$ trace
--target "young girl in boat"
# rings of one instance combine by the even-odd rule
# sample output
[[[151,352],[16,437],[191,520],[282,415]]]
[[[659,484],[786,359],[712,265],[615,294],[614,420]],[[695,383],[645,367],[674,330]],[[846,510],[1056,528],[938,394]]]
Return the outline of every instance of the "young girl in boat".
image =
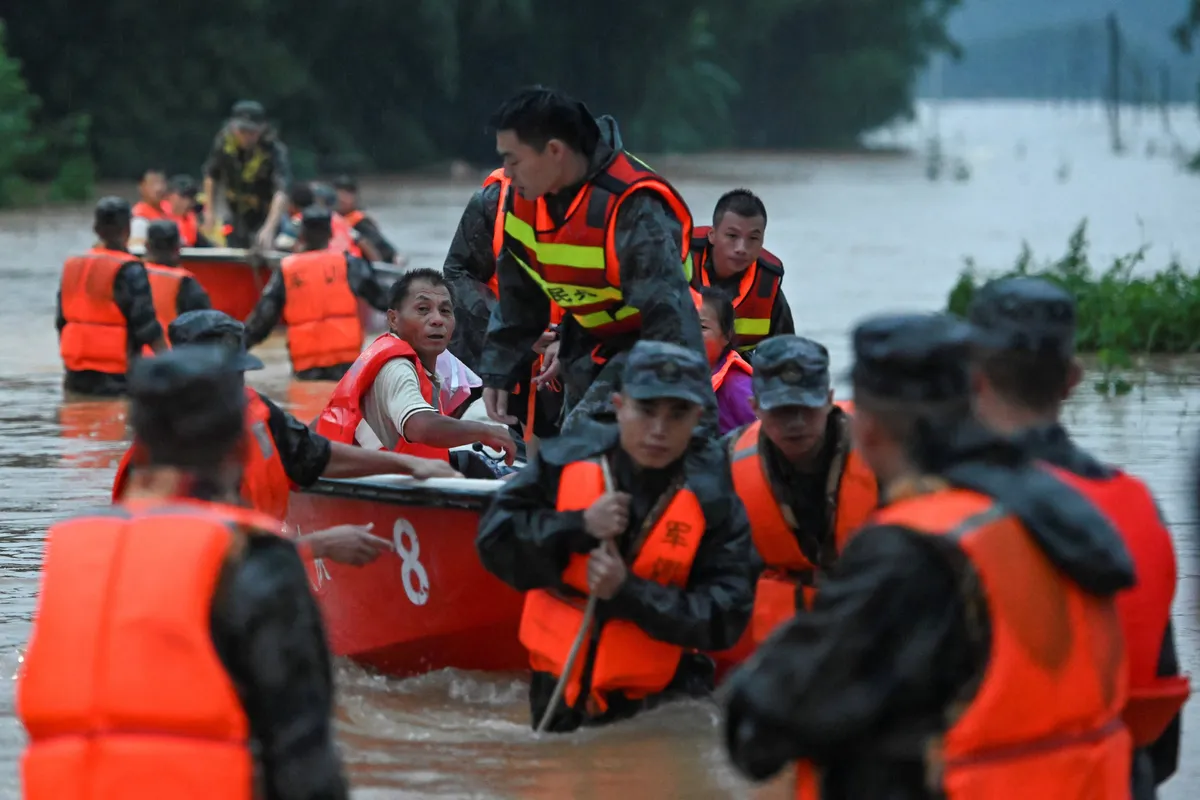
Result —
[[[712,386],[718,401],[718,426],[721,435],[755,421],[756,417],[749,402],[753,394],[751,377],[752,368],[732,346],[735,313],[732,301],[725,292],[714,287],[705,287],[700,290],[702,302],[698,310],[708,359],[712,372]]]

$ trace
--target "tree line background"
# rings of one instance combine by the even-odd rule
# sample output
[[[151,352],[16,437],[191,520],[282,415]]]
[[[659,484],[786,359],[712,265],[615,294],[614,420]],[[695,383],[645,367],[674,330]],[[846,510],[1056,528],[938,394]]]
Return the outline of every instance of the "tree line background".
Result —
[[[615,114],[631,147],[644,152],[682,152],[723,147],[784,149],[852,146],[862,133],[911,113],[917,77],[933,53],[962,54],[946,30],[961,0],[545,0],[221,0],[180,0],[173,2],[44,0],[9,4],[0,25],[0,206],[46,197],[32,186],[49,186],[49,199],[86,198],[94,178],[130,179],[149,166],[196,174],[233,100],[252,97],[263,102],[291,151],[296,176],[397,171],[457,157],[488,165],[495,159],[483,123],[502,98],[521,86],[538,82],[560,87],[583,99],[594,112]],[[1185,47],[1200,18],[1197,2],[1175,35]],[[1191,0],[1153,0],[1179,3],[1181,17]]]
[[[131,179],[151,165],[196,175],[217,129],[237,98],[261,100],[291,150],[296,174],[400,170],[455,157],[490,164],[494,146],[483,130],[487,117],[505,96],[527,83],[546,83],[578,95],[594,112],[615,114],[631,147],[648,153],[722,147],[785,148],[849,145],[863,132],[911,112],[915,76],[933,51],[953,50],[944,22],[960,0],[578,0],[338,0],[184,0],[155,4],[132,0],[87,4],[69,0],[9,4],[0,59],[0,203],[19,201],[31,182],[49,183],[52,197],[86,193],[92,177]]]

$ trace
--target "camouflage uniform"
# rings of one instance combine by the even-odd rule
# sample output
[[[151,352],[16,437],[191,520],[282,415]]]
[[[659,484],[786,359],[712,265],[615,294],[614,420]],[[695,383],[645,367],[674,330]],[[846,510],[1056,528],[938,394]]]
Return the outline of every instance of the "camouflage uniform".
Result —
[[[705,353],[698,316],[680,262],[683,226],[657,194],[650,191],[634,192],[619,208],[615,223],[615,251],[621,266],[620,280],[625,303],[641,310],[642,330],[606,341],[597,354],[607,362],[600,366],[590,356],[597,342],[568,315],[562,327],[559,357],[562,362],[565,418],[561,432],[574,434],[587,419],[612,420],[611,394],[619,388],[625,354],[639,338],[674,343]],[[511,389],[532,363],[531,347],[549,323],[549,300],[544,292],[506,252],[502,252],[497,265],[501,298],[492,311],[478,373],[487,387]],[[599,117],[601,139],[590,159],[589,180],[603,169],[623,147],[616,122],[609,117]],[[550,217],[559,221],[585,183],[544,198]],[[717,436],[716,401],[711,394],[698,433]]]
[[[450,351],[472,370],[478,373],[489,319],[497,300],[487,285],[495,273],[496,263],[493,251],[493,233],[500,191],[500,184],[491,184],[477,190],[468,202],[444,262],[443,272],[453,296],[456,327],[450,345]]]

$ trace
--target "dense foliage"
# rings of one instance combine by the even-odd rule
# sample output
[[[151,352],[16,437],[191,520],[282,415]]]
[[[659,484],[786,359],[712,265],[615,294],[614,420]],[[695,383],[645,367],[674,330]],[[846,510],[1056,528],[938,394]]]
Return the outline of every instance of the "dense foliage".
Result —
[[[1099,388],[1121,388],[1129,385],[1115,377],[1117,371],[1131,367],[1133,354],[1178,354],[1200,352],[1200,275],[1187,272],[1174,258],[1161,271],[1150,273],[1137,269],[1145,262],[1145,248],[1115,260],[1106,270],[1097,273],[1089,259],[1085,220],[1072,234],[1065,254],[1054,262],[1035,264],[1031,250],[1024,246],[1013,267],[1001,275],[983,275],[971,259],[949,294],[947,310],[964,316],[977,289],[988,279],[1026,274],[1054,281],[1076,297],[1078,321],[1076,345],[1081,352],[1096,354],[1104,375]]]
[[[650,4],[633,0],[410,0],[351,0],[313,4],[283,0],[185,0],[158,4],[132,0],[82,4],[69,0],[8,4],[9,52],[20,61],[31,92],[42,102],[35,124],[63,138],[90,120],[89,148],[101,175],[132,178],[149,164],[195,173],[232,101],[246,96],[264,102],[294,154],[296,172],[399,169],[453,157],[487,161],[493,157],[482,127],[491,110],[514,88],[537,82],[558,86],[584,99],[594,111],[617,115],[632,145],[645,152],[727,146],[798,147],[852,144],[860,133],[910,111],[915,76],[931,52],[952,47],[945,34],[945,18],[961,0],[662,0]],[[0,113],[10,113],[6,85],[19,86],[16,73],[0,72]]]

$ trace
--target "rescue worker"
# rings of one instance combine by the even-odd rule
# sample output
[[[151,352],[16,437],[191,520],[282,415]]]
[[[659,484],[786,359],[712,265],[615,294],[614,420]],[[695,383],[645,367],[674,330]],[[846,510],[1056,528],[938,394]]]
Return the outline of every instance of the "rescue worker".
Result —
[[[444,462],[368,450],[328,441],[254,389],[246,386],[246,435],[242,455],[240,493],[243,501],[255,510],[282,521],[286,516],[291,488],[312,486],[320,478],[349,478],[380,474],[411,474],[414,478],[461,477]],[[172,348],[199,345],[222,346],[231,351],[240,371],[263,369],[263,363],[244,349],[244,329],[241,323],[220,311],[208,310],[180,315],[168,328]],[[390,549],[388,542],[358,525],[344,525],[299,536],[296,543],[313,556],[355,565],[366,564]],[[120,503],[137,469],[133,447],[123,456],[114,478],[113,503]]]
[[[275,243],[276,247],[281,250],[301,249],[299,234],[303,212],[310,207],[324,208],[330,212],[332,234],[328,247],[337,252],[348,252],[352,255],[372,261],[377,261],[374,251],[370,249],[370,255],[361,247],[358,235],[344,218],[332,209],[332,204],[327,204],[322,201],[315,188],[320,184],[300,183],[292,186],[289,192],[289,207],[287,216],[283,219]]]
[[[678,343],[704,354],[697,311],[688,283],[691,277],[691,217],[683,198],[659,175],[625,151],[615,121],[609,117],[594,118],[582,103],[551,89],[534,86],[505,101],[490,121],[511,187],[503,210],[504,246],[497,263],[499,302],[493,310],[479,369],[488,415],[496,421],[514,425],[508,394],[530,370],[532,346],[547,329],[552,301],[569,313],[561,329],[561,341],[543,377],[564,376],[564,434],[592,419],[611,419],[611,401],[627,350],[639,339]],[[716,415],[710,386],[703,424],[715,435]]]
[[[183,247],[206,247],[212,245],[200,230],[199,218],[194,208],[198,189],[192,177],[185,174],[172,177],[168,185],[163,207],[167,217],[176,224],[179,230],[180,242]]]
[[[1129,799],[1130,737],[1120,719],[1126,696],[1126,662],[1114,596],[1134,582],[1133,565],[1116,531],[1084,497],[1035,464],[1018,445],[984,430],[970,419],[968,357],[975,336],[964,322],[945,315],[905,315],[869,318],[853,331],[854,440],[881,483],[885,506],[854,536],[831,571],[822,577],[810,613],[799,614],[772,636],[731,679],[724,738],[735,766],[754,779],[775,774],[788,760],[805,759],[798,772],[798,798],[933,798],[955,800],[1017,796],[1063,800]]]
[[[245,402],[239,366],[222,349],[190,347],[135,363],[130,374],[130,414],[140,465],[121,504],[58,523],[48,533],[32,637],[17,676],[16,709],[30,740],[20,764],[25,798],[219,797],[311,800],[349,797],[332,728],[334,684],[320,613],[309,591],[308,577],[292,543],[273,534],[279,520],[228,503],[236,494]]]
[[[504,215],[497,215],[497,209],[504,205],[511,183],[501,168],[492,172],[468,202],[446,256],[442,271],[454,297],[456,326],[449,349],[471,370],[478,373],[488,324],[499,290],[496,269],[497,259],[504,246]],[[557,369],[551,370],[557,359],[560,326],[564,313],[561,307],[551,301],[548,327],[531,348],[536,357],[529,372],[523,374],[511,393],[511,404],[524,412],[517,415],[519,428],[528,446],[536,446],[537,439],[557,436],[562,410],[562,389],[556,377]]]
[[[343,217],[359,236],[359,241],[369,243],[378,256],[375,260],[402,266],[407,265],[407,259],[399,253],[385,236],[374,219],[361,209],[357,181],[348,175],[343,175],[334,180],[333,186],[336,196],[333,210]]]
[[[273,273],[246,324],[248,346],[253,347],[265,340],[281,320],[287,325],[288,350],[295,378],[302,380],[338,380],[345,375],[362,350],[365,335],[359,316],[359,297],[380,311],[387,311],[387,291],[379,282],[370,263],[347,253],[329,248],[332,233],[330,211],[311,205],[302,215],[300,237],[301,251],[283,258],[280,269]]]
[[[1124,716],[1138,750],[1134,755],[1133,797],[1138,800],[1155,798],[1157,788],[1177,770],[1180,744],[1180,711],[1190,692],[1187,679],[1180,677],[1170,613],[1176,587],[1176,558],[1172,537],[1147,486],[1138,478],[1100,462],[1075,444],[1060,421],[1062,406],[1083,374],[1075,356],[1076,311],[1073,295],[1048,281],[1028,276],[995,281],[982,287],[969,308],[969,321],[989,337],[988,346],[977,353],[975,383],[975,412],[980,421],[1002,435],[1015,436],[1036,457],[1054,466],[1056,474],[1091,500],[1113,523],[1133,558],[1139,583],[1116,599],[1129,658],[1130,700]]]
[[[851,536],[878,507],[877,478],[852,443],[850,414],[833,400],[828,352],[821,343],[793,335],[784,335],[764,341],[755,357],[752,406],[759,419],[728,436],[734,487],[747,508],[756,548],[767,568],[759,578],[749,638],[731,658],[736,663],[799,610],[810,607],[818,574],[830,570]]]
[[[563,435],[544,443],[534,459],[498,491],[489,510],[481,517],[477,546],[485,568],[526,596],[520,628],[520,640],[530,652],[532,721],[536,729],[545,714],[551,713],[548,730],[562,732],[628,717],[669,697],[706,695],[713,687],[712,661],[695,651],[722,650],[737,641],[747,625],[753,597],[750,534],[745,511],[732,492],[724,454],[716,442],[688,448],[693,432],[711,395],[709,368],[697,351],[668,343],[645,341],[633,346],[625,363],[621,393],[613,397],[617,425],[596,425],[583,436]],[[567,668],[568,653],[584,621],[584,604],[589,594],[596,596],[595,625],[569,674],[561,706],[548,707],[555,685]]]
[[[128,201],[112,196],[103,198],[96,204],[93,229],[100,241],[85,254],[68,258],[64,265],[57,299],[56,326],[59,336],[60,353],[65,367],[64,390],[88,395],[113,396],[124,394],[127,368],[146,346],[156,353],[164,349],[163,329],[157,320],[148,274],[142,262],[128,252],[131,212]]]
[[[227,205],[231,216],[232,229],[225,238],[229,247],[249,247],[253,244],[262,252],[271,249],[275,234],[287,206],[287,189],[292,179],[287,149],[267,123],[264,107],[256,101],[244,100],[234,104],[229,120],[218,133],[203,169],[204,181],[203,189],[204,205],[202,224],[205,230],[214,229],[216,186],[223,186]]]
[[[733,346],[734,326],[734,309],[730,298],[724,291],[713,287],[704,287],[700,292],[702,303],[699,314],[706,353],[712,372],[711,381],[717,404],[718,430],[721,435],[755,421],[755,415],[751,402],[753,394],[751,375],[753,370]]]
[[[763,247],[767,218],[765,206],[760,198],[747,189],[735,189],[723,195],[714,208],[712,227],[698,227],[692,233],[693,287],[715,286],[731,294],[735,309],[735,345],[742,354],[750,354],[758,344],[768,337],[795,333],[793,317],[782,288],[784,270],[782,262]]]
[[[437,372],[437,359],[446,349],[454,330],[453,301],[443,275],[434,269],[420,268],[407,270],[390,288],[387,316],[389,330],[366,348],[336,387],[328,404],[316,421],[315,431],[336,442],[359,445],[367,450],[385,450],[449,461],[449,449],[479,442],[488,447],[505,452],[507,464],[512,465],[516,447],[507,428],[491,423],[459,419],[443,414],[440,409],[441,380]],[[491,473],[466,477],[496,477]],[[464,474],[471,465],[463,464]]]
[[[164,329],[178,316],[191,311],[209,309],[211,304],[208,294],[191,272],[179,266],[181,244],[179,230],[175,222],[167,219],[153,221],[147,228],[144,262],[151,288],[157,318]]]
[[[167,218],[167,214],[163,207],[163,202],[167,188],[164,171],[153,168],[145,170],[139,182],[139,201],[132,207],[130,246],[137,247],[144,245],[148,224],[154,221]]]

